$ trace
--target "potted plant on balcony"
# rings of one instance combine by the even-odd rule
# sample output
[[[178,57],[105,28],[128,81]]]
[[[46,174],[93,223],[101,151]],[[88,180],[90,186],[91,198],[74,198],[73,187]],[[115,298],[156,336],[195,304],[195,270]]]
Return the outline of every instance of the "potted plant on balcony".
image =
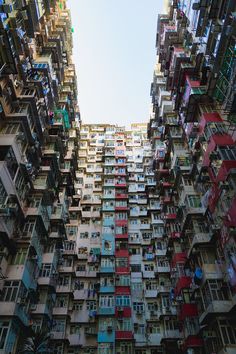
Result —
[[[22,338],[22,341],[20,345],[20,349],[17,354],[25,353],[23,354],[46,354],[48,351],[47,347],[48,341],[50,337],[50,333],[49,332],[45,330],[41,330],[37,332],[34,332],[33,329],[31,335],[26,336]]]

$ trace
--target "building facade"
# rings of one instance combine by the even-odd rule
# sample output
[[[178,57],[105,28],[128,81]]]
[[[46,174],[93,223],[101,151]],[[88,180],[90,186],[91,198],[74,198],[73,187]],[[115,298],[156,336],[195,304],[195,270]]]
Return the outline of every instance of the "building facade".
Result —
[[[235,320],[235,247],[236,207],[235,168],[236,164],[235,145],[235,91],[236,45],[235,41],[236,29],[235,15],[236,5],[234,1],[172,1],[167,14],[158,16],[157,37],[157,59],[151,91],[152,101],[152,110],[148,130],[154,154],[153,166],[161,202],[161,215],[164,230],[162,237],[167,245],[166,259],[170,266],[168,277],[171,287],[168,300],[168,309],[175,306],[175,333],[162,338],[163,349],[165,353],[217,354],[236,353]]]
[[[77,233],[78,201],[75,182],[77,167],[77,149],[79,138],[80,117],[77,105],[77,88],[75,69],[71,59],[72,49],[72,35],[70,14],[65,1],[39,1],[17,0],[15,1],[0,1],[0,131],[0,187],[1,191],[0,218],[0,353],[17,353],[20,347],[22,336],[32,336],[31,331],[45,330],[51,332],[48,353],[61,353],[74,342],[70,335],[66,336],[69,309],[60,305],[68,303],[73,296],[72,287],[76,285],[73,272],[74,244]]]
[[[65,0],[24,0],[6,1],[0,0],[0,115],[0,199],[0,354],[15,354],[19,351],[23,337],[30,337],[34,333],[44,329],[51,335],[45,353],[61,354],[236,354],[236,247],[235,243],[236,211],[236,164],[235,129],[236,7],[235,0],[169,0],[168,14],[158,16],[156,44],[157,57],[151,89],[152,100],[150,122],[131,124],[131,129],[109,124],[80,124],[75,68],[72,62],[72,26]]]

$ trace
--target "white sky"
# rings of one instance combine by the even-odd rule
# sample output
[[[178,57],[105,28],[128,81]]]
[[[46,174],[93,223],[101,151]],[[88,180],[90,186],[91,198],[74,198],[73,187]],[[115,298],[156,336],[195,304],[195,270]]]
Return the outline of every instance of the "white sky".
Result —
[[[87,123],[111,123],[125,125],[135,122],[145,122],[149,119],[150,99],[150,87],[152,79],[156,53],[155,46],[157,15],[163,10],[163,0],[68,0],[68,5],[71,10],[72,18],[74,49],[74,59],[77,69],[79,100],[82,122]]]

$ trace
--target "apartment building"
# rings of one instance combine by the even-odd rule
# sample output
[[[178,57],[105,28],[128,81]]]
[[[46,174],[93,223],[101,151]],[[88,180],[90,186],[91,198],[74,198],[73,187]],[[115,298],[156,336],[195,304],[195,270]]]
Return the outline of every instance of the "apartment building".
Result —
[[[72,271],[77,252],[76,238],[78,227],[78,197],[75,184],[77,165],[77,152],[80,123],[80,116],[77,104],[77,88],[75,69],[71,59],[72,41],[70,14],[65,1],[28,1],[24,0],[8,1],[1,1],[0,6],[0,183],[1,196],[0,209],[0,353],[12,354],[19,352],[22,336],[32,336],[32,331],[46,330],[51,333],[48,352],[53,353],[62,353],[73,344],[73,334],[68,334],[68,313],[73,293],[77,294],[76,274]]]
[[[116,125],[102,124],[80,124],[75,68],[72,62],[72,30],[70,16],[65,0],[24,0],[6,1],[0,0],[0,115],[0,199],[0,354],[17,354],[24,336],[31,337],[36,331],[45,330],[51,335],[45,353],[68,354],[234,354],[236,350],[236,260],[235,230],[236,224],[236,172],[235,121],[236,5],[234,0],[170,0],[168,14],[158,16],[156,43],[157,57],[151,89],[152,104],[150,121],[146,124],[142,123],[132,124],[131,129]]]
[[[161,210],[160,198],[155,189],[156,184],[153,168],[152,148],[147,136],[147,124],[132,124],[131,131],[115,125],[82,125],[80,133],[79,166],[77,173],[81,199],[79,204],[82,217],[79,221],[79,231],[77,242],[82,250],[84,262],[76,260],[75,267],[82,267],[83,273],[76,273],[77,277],[81,277],[80,285],[84,287],[77,297],[81,307],[77,319],[78,325],[78,342],[81,346],[79,353],[87,353],[112,354],[116,353],[129,354],[146,352],[151,354],[162,353],[161,338],[168,335],[168,330],[173,331],[174,319],[168,322],[165,316],[170,290],[170,281],[166,275],[170,272],[169,264],[166,259],[167,245],[162,236],[164,229],[160,214]],[[91,265],[88,260],[90,256],[96,256]],[[93,272],[90,279],[89,272],[92,267]],[[86,289],[93,291],[89,296]],[[159,307],[161,311],[160,319],[158,315]],[[176,316],[176,310],[171,308]],[[87,316],[83,315],[87,310]]]
[[[235,248],[236,206],[235,169],[236,165],[235,144],[235,62],[236,6],[235,1],[171,1],[168,14],[159,16],[157,30],[157,59],[151,91],[152,109],[148,132],[153,150],[153,165],[156,181],[156,192],[160,197],[160,217],[163,223],[161,237],[166,246],[166,261],[170,267],[164,279],[171,286],[167,300],[168,326],[173,318],[173,326],[165,337],[161,339],[162,347],[165,353],[210,354],[236,353],[235,290]],[[157,298],[163,295],[158,292]]]

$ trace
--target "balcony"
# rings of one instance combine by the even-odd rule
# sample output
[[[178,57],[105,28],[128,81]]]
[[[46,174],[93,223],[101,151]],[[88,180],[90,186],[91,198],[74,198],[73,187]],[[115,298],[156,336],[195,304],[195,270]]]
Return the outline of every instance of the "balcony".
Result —
[[[185,338],[184,344],[184,348],[186,349],[191,348],[197,348],[202,347],[204,346],[204,342],[203,339],[195,335],[193,335],[189,336],[186,340]]]
[[[124,239],[128,240],[128,233],[118,234],[118,232],[115,236],[115,239]]]
[[[57,205],[53,207],[51,216],[50,220],[56,221],[60,221],[61,219],[63,222],[66,216],[65,209],[64,211],[64,206],[60,205]]]
[[[115,339],[115,332],[112,327],[113,326],[108,326],[106,332],[105,330],[103,331],[99,331],[98,334],[98,343],[114,343]]]
[[[115,336],[116,340],[133,340],[133,335],[132,331],[119,331],[121,330],[117,331],[116,329]]]
[[[19,304],[17,299],[17,303],[13,302],[0,302],[0,316],[3,317],[9,317],[13,318],[15,316],[22,322],[24,326],[29,326],[29,319],[28,312],[26,309],[25,302],[24,304],[24,299],[19,299],[22,302],[19,302]]]
[[[128,223],[128,220],[126,219],[116,219],[115,221],[115,225],[118,227],[126,227]]]
[[[115,286],[113,285],[105,285],[107,286],[103,285],[100,285],[100,288],[99,292],[102,293],[114,293],[115,291]]]
[[[127,199],[128,198],[128,194],[126,193],[116,193],[115,196],[116,199]]]
[[[120,246],[116,247],[115,256],[118,257],[123,257],[127,258],[129,257],[129,253],[128,249],[121,249],[118,247]]]
[[[157,264],[156,270],[157,274],[160,273],[170,273],[170,265],[161,265]]]
[[[127,184],[125,180],[124,181],[120,180],[116,180],[115,183],[115,187],[118,188],[126,188]]]
[[[204,311],[200,314],[199,318],[199,322],[202,326],[202,324],[209,323],[209,319],[213,318],[220,315],[224,316],[231,310],[232,306],[232,301],[230,300],[212,300],[211,302]]]
[[[68,314],[68,307],[54,307],[53,310],[53,315],[67,316]]]
[[[84,277],[88,278],[93,277],[91,278],[96,278],[97,274],[97,271],[87,270],[83,271],[76,271],[75,273],[76,277]]]
[[[50,333],[50,336],[51,340],[66,340],[67,338],[66,333],[63,331],[53,331],[53,329]]]
[[[205,233],[197,233],[199,234],[195,234],[191,241],[190,246],[188,252],[188,257],[189,257],[193,249],[194,248],[199,245],[203,245],[207,244],[211,241],[212,235],[213,234]]]
[[[33,182],[34,190],[41,191],[47,191],[45,190],[49,189],[48,180],[48,175],[41,175],[39,174]]]
[[[114,226],[114,218],[103,218],[103,227],[110,227]]]
[[[103,213],[105,211],[110,211],[111,212],[115,211],[115,208],[113,203],[109,203],[111,204],[104,204],[106,205],[103,204],[102,209]]]
[[[205,281],[207,279],[221,279],[223,278],[223,274],[222,271],[223,265],[215,264],[215,263],[213,264],[204,264],[202,265],[203,277],[203,281]]]
[[[40,303],[36,305],[31,305],[31,310],[30,310],[33,315],[45,315],[51,317],[51,312],[47,304]]]
[[[57,282],[57,281],[56,277],[52,276],[47,276],[49,277],[38,277],[38,285],[41,286],[50,286],[56,288]]]
[[[74,271],[74,267],[72,266],[71,266],[62,265],[58,267],[59,274],[60,273],[72,273],[73,275]]]
[[[100,273],[114,273],[115,271],[115,266],[113,265],[101,265],[100,268]]]
[[[183,289],[190,288],[190,287],[192,283],[192,278],[188,276],[183,276],[179,277],[177,282],[175,291],[176,295],[180,295],[179,294],[182,290]]]
[[[198,316],[198,311],[197,306],[196,304],[186,303],[187,304],[182,304],[181,307],[179,314],[179,317],[180,321],[184,321],[186,318],[190,317],[194,317]]]
[[[116,197],[115,192],[114,191],[111,191],[104,193],[102,197],[104,199],[115,199]]]
[[[167,340],[174,339],[178,339],[182,338],[182,336],[179,330],[165,330],[162,337],[162,341]]]
[[[110,316],[115,315],[115,308],[114,306],[108,307],[102,307],[100,306],[98,310],[98,315],[105,316]]]
[[[143,230],[150,229],[151,225],[150,223],[141,223],[140,226],[140,230]]]

